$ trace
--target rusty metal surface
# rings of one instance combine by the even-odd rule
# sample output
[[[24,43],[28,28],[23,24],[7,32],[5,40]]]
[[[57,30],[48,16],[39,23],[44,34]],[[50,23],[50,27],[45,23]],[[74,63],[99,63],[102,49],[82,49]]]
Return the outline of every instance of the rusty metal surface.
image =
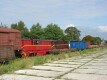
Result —
[[[0,62],[11,60],[15,58],[14,50],[12,45],[0,45]]]
[[[19,50],[21,47],[21,35],[20,31],[12,29],[8,29],[0,28],[0,45],[14,45],[14,50]]]

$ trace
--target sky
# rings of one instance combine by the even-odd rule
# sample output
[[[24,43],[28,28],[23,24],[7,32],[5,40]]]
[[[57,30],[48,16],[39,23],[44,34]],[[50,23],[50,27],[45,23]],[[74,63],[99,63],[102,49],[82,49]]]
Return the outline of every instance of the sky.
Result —
[[[75,25],[81,32],[81,38],[85,36],[86,35],[92,35],[97,37],[97,36],[107,40],[107,0],[0,0],[0,21],[1,23],[6,25],[9,26],[13,23],[16,23],[20,21],[21,19],[25,23],[27,28],[30,29],[32,25],[37,23],[38,22],[44,27],[46,27],[47,24],[53,23],[58,24],[61,28],[61,29],[65,30],[69,25]]]

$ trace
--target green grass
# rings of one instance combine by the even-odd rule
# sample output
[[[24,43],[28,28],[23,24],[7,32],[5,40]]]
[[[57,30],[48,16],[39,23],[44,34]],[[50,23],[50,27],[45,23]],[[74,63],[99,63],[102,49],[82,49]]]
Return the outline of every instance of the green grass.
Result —
[[[0,65],[0,75],[7,73],[10,73],[16,70],[27,68],[29,68],[35,65],[38,65],[51,62],[57,60],[63,59],[75,56],[85,55],[88,54],[92,54],[92,52],[97,52],[95,51],[99,52],[107,48],[107,47],[102,47],[100,48],[88,49],[80,51],[79,51],[68,53],[56,54],[58,55],[51,54],[44,56],[39,56],[24,58],[16,59],[12,61],[8,62],[10,63],[5,65]]]

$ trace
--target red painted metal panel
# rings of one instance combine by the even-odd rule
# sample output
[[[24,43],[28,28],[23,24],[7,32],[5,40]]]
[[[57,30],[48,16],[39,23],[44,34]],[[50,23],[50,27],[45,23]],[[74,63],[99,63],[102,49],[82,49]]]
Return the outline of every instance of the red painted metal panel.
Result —
[[[28,39],[29,40],[25,39],[27,40],[21,40],[22,46],[23,47],[25,45],[33,45],[33,41]]]
[[[47,45],[52,45],[52,41],[50,40],[40,40],[40,44]]]
[[[90,42],[87,42],[88,46],[88,48],[92,47],[90,46]]]
[[[26,52],[27,57],[28,56],[33,53],[35,55],[46,55],[46,52],[50,52],[48,51],[52,49],[51,41],[45,40],[22,40],[22,49],[25,54]]]

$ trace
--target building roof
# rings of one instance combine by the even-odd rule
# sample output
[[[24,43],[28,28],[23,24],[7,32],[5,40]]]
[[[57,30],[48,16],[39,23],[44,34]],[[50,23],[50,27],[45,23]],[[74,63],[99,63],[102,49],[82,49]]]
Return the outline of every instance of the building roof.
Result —
[[[7,34],[8,32],[15,33],[20,33],[20,31],[15,29],[4,28],[0,28],[0,34],[1,32],[4,33],[6,32]]]

